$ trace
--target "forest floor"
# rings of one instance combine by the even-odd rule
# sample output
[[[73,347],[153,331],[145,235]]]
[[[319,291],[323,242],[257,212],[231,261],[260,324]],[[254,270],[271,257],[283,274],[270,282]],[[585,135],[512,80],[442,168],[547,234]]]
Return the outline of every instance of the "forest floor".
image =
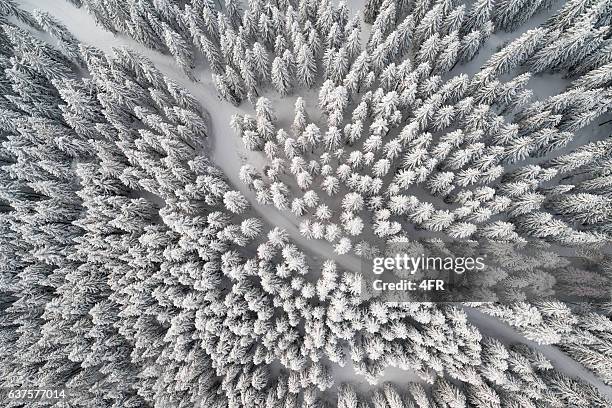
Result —
[[[239,169],[246,161],[259,168],[263,167],[266,159],[262,152],[250,152],[245,149],[241,140],[228,125],[233,114],[254,114],[254,108],[246,100],[238,108],[219,98],[211,79],[211,74],[202,61],[198,61],[198,67],[195,71],[196,83],[189,80],[176,65],[172,57],[146,48],[129,38],[111,33],[98,26],[86,10],[77,8],[65,0],[44,1],[36,0],[16,0],[26,10],[37,8],[48,12],[59,20],[83,43],[95,46],[110,54],[114,47],[128,47],[136,50],[148,58],[167,76],[187,89],[199,100],[209,116],[209,137],[204,152],[224,173],[234,187],[242,192],[252,204],[252,212],[260,217],[271,227],[284,228],[300,248],[309,252],[316,262],[333,259],[346,270],[358,271],[362,268],[360,259],[353,255],[337,255],[327,241],[307,239],[299,234],[298,227],[299,219],[287,211],[281,211],[270,205],[260,205],[255,199],[255,195],[239,180]],[[565,374],[580,378],[597,388],[605,395],[612,399],[612,387],[607,386],[590,372],[555,347],[539,345],[526,339],[509,326],[474,309],[465,308],[468,318],[486,336],[494,337],[507,344],[524,343],[541,352],[550,359],[555,367]],[[473,75],[485,61],[505,44],[530,29],[539,26],[560,4],[556,3],[552,10],[536,16],[518,30],[510,33],[494,33],[480,51],[476,58],[468,64],[457,66],[448,76],[453,76],[462,73]],[[534,93],[535,101],[563,91],[570,81],[557,74],[545,74],[532,78],[528,86]],[[271,100],[277,116],[279,126],[288,129],[293,120],[294,103],[298,95],[283,97],[273,90],[267,89],[263,93]],[[568,148],[612,134],[612,124],[599,127],[596,123],[584,129]],[[370,387],[363,377],[358,376],[350,365],[343,368],[333,365],[336,382],[351,381],[364,391]],[[401,384],[420,381],[415,373],[389,367],[379,382],[389,381]],[[311,119],[320,120],[316,90],[300,90],[299,94],[306,100],[306,108]],[[351,14],[362,8],[364,0],[347,1]],[[368,34],[364,28],[364,38]]]

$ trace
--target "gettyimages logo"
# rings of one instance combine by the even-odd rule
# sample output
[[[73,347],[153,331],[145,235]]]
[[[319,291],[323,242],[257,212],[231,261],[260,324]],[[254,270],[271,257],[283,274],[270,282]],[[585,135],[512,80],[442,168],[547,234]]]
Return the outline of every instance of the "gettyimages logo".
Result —
[[[422,254],[416,257],[405,254],[396,254],[395,257],[377,257],[373,258],[373,274],[381,274],[386,270],[403,270],[413,274],[420,270],[424,271],[429,270],[438,270],[451,271],[458,274],[461,274],[467,271],[478,270],[483,270],[485,267],[485,257],[456,257],[426,256]]]
[[[606,248],[562,247],[538,241],[516,243],[483,241],[445,241],[434,239],[428,240],[390,243],[383,255],[369,259],[362,259],[362,278],[361,293],[363,298],[377,298],[382,301],[397,302],[485,302],[512,303],[531,299],[554,298],[568,302],[583,302],[598,303],[610,301],[610,277],[612,273],[612,258]]]

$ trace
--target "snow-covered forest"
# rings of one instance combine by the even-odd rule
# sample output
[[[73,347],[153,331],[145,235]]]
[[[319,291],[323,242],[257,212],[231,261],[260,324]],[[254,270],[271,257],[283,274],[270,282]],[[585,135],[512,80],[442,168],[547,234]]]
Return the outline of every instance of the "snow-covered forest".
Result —
[[[612,153],[612,0],[0,0],[0,402],[3,407],[402,408],[604,408],[612,406]],[[370,276],[362,261],[385,253],[390,244],[414,241],[444,247],[445,241],[510,243],[518,251],[498,251],[495,268],[483,278],[480,290],[497,297],[491,302],[384,302],[362,291]],[[12,398],[7,390],[64,389],[65,398]],[[597,272],[557,254],[558,247],[571,247],[597,265]],[[554,295],[561,292],[596,300],[574,301]]]

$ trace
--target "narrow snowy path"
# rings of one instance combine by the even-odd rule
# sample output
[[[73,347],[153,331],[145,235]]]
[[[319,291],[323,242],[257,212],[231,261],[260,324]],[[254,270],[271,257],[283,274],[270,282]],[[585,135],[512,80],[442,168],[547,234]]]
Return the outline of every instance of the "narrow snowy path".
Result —
[[[555,368],[559,371],[569,376],[578,378],[598,389],[604,395],[612,400],[612,387],[605,384],[591,372],[561,351],[557,347],[549,345],[541,345],[527,339],[508,325],[493,317],[483,313],[475,309],[466,307],[464,309],[471,323],[478,327],[482,334],[486,336],[493,337],[505,344],[511,344],[522,343],[527,345],[531,348],[540,352],[549,359]]]
[[[241,183],[238,176],[239,170],[247,156],[241,142],[228,125],[233,114],[253,110],[248,103],[243,103],[239,109],[219,99],[208,71],[202,70],[195,73],[200,82],[192,82],[178,69],[172,57],[145,48],[136,42],[123,36],[116,36],[98,26],[90,15],[66,1],[16,0],[26,10],[37,8],[48,12],[57,18],[83,43],[93,45],[108,53],[112,52],[113,47],[127,46],[138,51],[154,62],[163,73],[187,89],[197,97],[210,115],[211,124],[209,145],[209,156],[224,172],[235,188],[240,189],[253,205],[253,210],[272,227],[277,226],[286,229],[297,244],[312,256],[321,260],[334,259],[345,269],[357,271],[361,269],[360,260],[355,256],[339,256],[334,253],[332,248],[328,243],[303,238],[299,233],[296,219],[288,213],[281,212],[272,206],[261,206],[255,200],[254,194]],[[495,337],[506,343],[524,343],[540,351],[553,362],[554,366],[562,372],[571,376],[580,378],[597,388],[603,394],[612,399],[612,387],[607,386],[590,372],[556,348],[551,346],[542,346],[528,340],[503,323],[474,309],[465,308],[471,322],[480,329],[483,334]],[[381,381],[386,380],[401,383],[419,380],[413,374],[396,369],[388,369]],[[339,379],[349,381],[355,375],[351,367],[337,370]],[[352,12],[360,8],[362,0],[348,3]],[[481,57],[487,56],[494,52],[495,44],[491,46]],[[480,62],[474,61],[471,65],[471,69],[478,67]],[[249,153],[249,160],[257,159],[257,155]],[[497,42],[509,36],[503,35]],[[290,105],[286,104],[283,108],[288,110]],[[362,380],[362,387],[368,387]],[[557,89],[563,85],[555,84]]]

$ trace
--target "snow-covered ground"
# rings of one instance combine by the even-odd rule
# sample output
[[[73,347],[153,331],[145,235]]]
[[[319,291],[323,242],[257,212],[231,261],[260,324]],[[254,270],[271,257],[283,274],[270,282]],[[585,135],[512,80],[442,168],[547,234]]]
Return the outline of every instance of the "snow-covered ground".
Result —
[[[83,43],[93,45],[106,52],[112,52],[113,47],[127,46],[138,51],[153,61],[164,74],[186,88],[199,99],[205,110],[209,113],[211,126],[207,154],[223,171],[235,187],[243,192],[253,206],[253,210],[272,227],[285,228],[299,246],[308,251],[316,260],[334,259],[343,267],[350,270],[360,270],[360,259],[350,255],[338,256],[327,242],[305,239],[298,232],[298,219],[287,212],[282,212],[271,206],[258,204],[253,194],[238,179],[239,170],[244,162],[262,165],[264,158],[261,153],[247,152],[242,143],[229,126],[231,115],[238,113],[252,113],[253,109],[247,101],[238,108],[218,98],[210,73],[204,66],[194,72],[198,82],[191,82],[176,65],[173,58],[145,48],[129,38],[114,35],[98,26],[90,15],[65,0],[18,0],[19,5],[28,11],[37,8],[48,12],[60,20]],[[523,342],[544,353],[560,371],[572,376],[579,377],[597,388],[605,395],[612,398],[612,388],[606,385],[583,367],[552,346],[541,346],[527,340],[508,326],[487,315],[468,308],[467,313],[471,321],[486,335],[495,337],[507,343]],[[475,73],[485,60],[509,40],[515,38],[523,32],[538,25],[547,18],[550,12],[535,17],[517,32],[509,33],[495,33],[472,62],[453,71],[453,75],[463,72],[470,74]],[[542,99],[564,89],[568,81],[559,75],[543,75],[532,79],[530,85],[536,99]],[[272,102],[282,127],[288,127],[292,120],[293,108],[296,96],[281,99],[274,91],[265,94]],[[413,374],[396,369],[388,368],[381,380],[395,382],[400,384],[419,379]],[[360,384],[364,388],[368,388],[364,379],[357,378],[352,368],[348,367],[335,369],[336,379],[340,382],[349,380]],[[599,127],[595,124],[585,129],[586,137],[591,140],[610,134],[611,125]],[[300,93],[305,99],[310,116],[316,118],[317,94],[313,91]],[[365,0],[347,2],[352,13],[360,9]]]
[[[576,362],[554,346],[546,345],[541,345],[526,339],[519,333],[509,326],[493,317],[471,308],[464,308],[470,322],[476,326],[484,336],[493,337],[507,345],[510,344],[522,343],[527,345],[531,348],[540,352],[552,362],[556,369],[570,376],[578,378],[598,389],[602,394],[612,398],[612,387],[606,385],[592,373]]]

